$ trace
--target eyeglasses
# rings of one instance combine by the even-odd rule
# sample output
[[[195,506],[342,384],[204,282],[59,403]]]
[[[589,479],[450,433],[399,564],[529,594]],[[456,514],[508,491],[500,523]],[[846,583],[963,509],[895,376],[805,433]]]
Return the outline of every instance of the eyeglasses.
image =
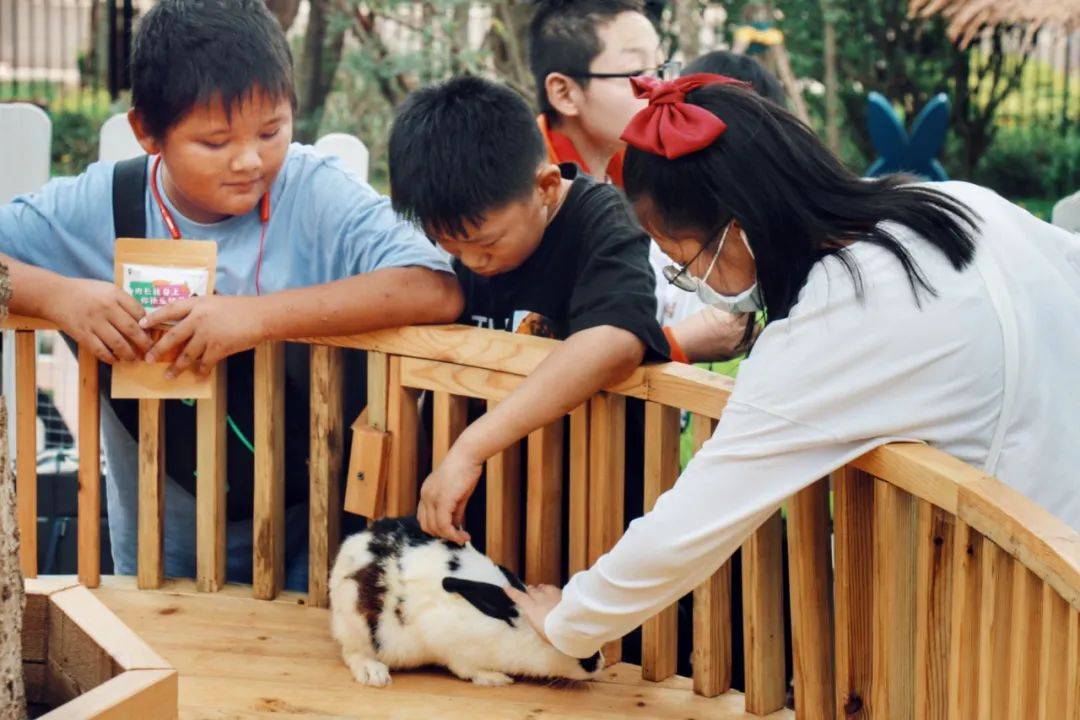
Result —
[[[681,267],[677,265],[669,265],[663,268],[663,274],[668,283],[685,292],[696,292],[698,284],[694,278],[688,275],[687,271],[700,255],[716,241],[722,241],[726,234],[732,221],[728,221],[723,227],[718,236],[711,241],[703,245],[693,257]],[[718,246],[717,256],[721,250]]]
[[[590,72],[572,73],[565,73],[571,77],[582,79],[602,79],[617,78],[628,79],[632,77],[643,76],[654,77],[665,81],[674,79],[679,76],[682,68],[682,62],[671,60],[653,68],[636,70],[631,72],[615,73],[594,73]]]

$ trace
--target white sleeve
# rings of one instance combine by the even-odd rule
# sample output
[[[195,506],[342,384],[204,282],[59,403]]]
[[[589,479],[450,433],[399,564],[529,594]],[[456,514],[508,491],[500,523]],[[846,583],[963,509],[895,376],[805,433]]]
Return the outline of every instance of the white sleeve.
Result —
[[[716,432],[691,462],[671,490],[661,495],[652,511],[632,522],[622,539],[589,570],[573,575],[563,592],[562,600],[547,617],[544,628],[549,639],[561,651],[574,657],[590,657],[608,641],[621,637],[707,579],[786,498],[883,441],[842,442],[814,427],[738,402],[729,402]]]

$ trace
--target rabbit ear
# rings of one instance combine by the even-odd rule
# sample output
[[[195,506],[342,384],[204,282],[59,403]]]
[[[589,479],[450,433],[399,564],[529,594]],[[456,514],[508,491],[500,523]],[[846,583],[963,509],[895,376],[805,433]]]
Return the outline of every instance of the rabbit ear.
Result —
[[[940,93],[929,101],[914,121],[909,149],[910,160],[915,169],[925,172],[931,161],[937,157],[945,140],[950,116],[950,105],[946,94]]]
[[[907,150],[909,143],[909,137],[892,106],[884,96],[876,92],[870,92],[867,99],[867,126],[872,144],[879,154],[889,163],[896,163],[903,157]],[[887,171],[893,171],[895,168],[889,167]]]
[[[502,573],[510,585],[512,587],[522,592],[526,592],[527,590],[526,586],[517,575],[502,565],[497,565],[498,568]]]
[[[482,613],[498,620],[504,621],[512,627],[516,627],[513,622],[519,615],[516,606],[500,586],[456,577],[445,577],[442,582],[443,590],[460,595]]]

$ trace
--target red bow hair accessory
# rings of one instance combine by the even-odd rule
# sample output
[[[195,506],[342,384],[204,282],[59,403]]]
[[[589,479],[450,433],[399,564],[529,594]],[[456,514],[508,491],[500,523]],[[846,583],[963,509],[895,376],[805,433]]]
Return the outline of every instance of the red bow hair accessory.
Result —
[[[704,108],[684,102],[688,93],[703,86],[714,84],[732,84],[750,88],[749,84],[727,76],[705,73],[698,73],[665,82],[652,77],[644,76],[629,78],[637,98],[648,98],[649,104],[634,116],[621,135],[621,139],[640,150],[673,159],[698,151],[708,146],[726,131],[727,125],[723,120]]]

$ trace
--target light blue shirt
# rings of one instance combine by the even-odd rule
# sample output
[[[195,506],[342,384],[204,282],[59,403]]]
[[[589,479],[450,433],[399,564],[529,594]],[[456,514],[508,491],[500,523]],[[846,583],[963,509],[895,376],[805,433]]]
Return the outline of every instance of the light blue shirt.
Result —
[[[271,207],[259,284],[263,293],[324,283],[384,268],[411,266],[453,272],[445,256],[425,236],[394,213],[388,200],[335,158],[320,156],[310,147],[293,144],[271,191]],[[115,231],[112,210],[113,163],[96,163],[78,177],[52,180],[38,193],[20,197],[0,208],[0,251],[16,259],[72,277],[113,281]],[[102,405],[101,420],[107,464],[106,486],[112,552],[116,574],[134,574],[136,567],[138,474],[136,445],[107,402]],[[254,295],[261,225],[257,210],[210,225],[195,223],[184,216],[164,198],[185,239],[217,241],[218,247],[216,291],[230,295]],[[167,476],[165,484],[165,571],[168,576],[193,576],[195,565],[195,501],[192,495]],[[230,522],[227,532],[230,581],[249,582],[251,571],[251,520]],[[148,238],[170,237],[149,187],[143,200]],[[289,556],[289,588],[302,589],[306,584],[306,555]],[[306,544],[302,522],[290,520],[288,547],[303,551]]]
[[[395,214],[388,200],[336,159],[317,154],[312,147],[293,144],[271,191],[271,215],[267,229],[259,286],[263,293],[324,283],[383,268],[415,266],[452,273],[450,265],[423,234]],[[39,193],[23,196],[0,208],[0,251],[18,260],[72,277],[112,280],[115,237],[112,210],[113,162],[93,163],[82,176],[52,180]],[[218,247],[216,290],[223,295],[254,295],[261,223],[257,211],[209,225],[193,222],[181,214],[162,194],[185,239],[217,241]],[[145,197],[146,235],[150,238],[170,238],[156,202],[148,188]]]

